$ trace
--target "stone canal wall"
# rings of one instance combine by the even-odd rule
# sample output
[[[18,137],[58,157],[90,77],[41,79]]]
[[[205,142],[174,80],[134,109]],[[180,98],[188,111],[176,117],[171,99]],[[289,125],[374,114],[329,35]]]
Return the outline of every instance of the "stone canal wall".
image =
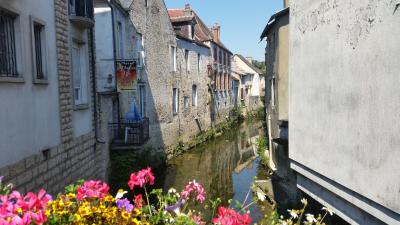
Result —
[[[12,165],[7,166],[0,169],[0,174],[5,177],[5,183],[12,182],[16,187],[16,189],[22,192],[39,190],[40,188],[44,188],[50,193],[54,194],[62,190],[67,185],[74,182],[79,179],[105,179],[105,168],[104,158],[99,148],[95,145],[94,133],[92,133],[82,136],[67,144],[63,144],[57,147],[46,150],[41,153],[30,156]]]

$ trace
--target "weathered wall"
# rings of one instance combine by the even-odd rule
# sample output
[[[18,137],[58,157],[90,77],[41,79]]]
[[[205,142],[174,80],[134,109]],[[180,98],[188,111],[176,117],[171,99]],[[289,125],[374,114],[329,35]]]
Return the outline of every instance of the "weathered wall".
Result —
[[[57,72],[55,24],[54,9],[54,1],[48,0],[42,0],[39,2],[35,2],[23,0],[10,1],[6,0],[0,0],[0,6],[15,12],[19,14],[15,28],[16,30],[16,49],[18,54],[17,63],[19,74],[25,82],[21,83],[4,82],[0,77],[0,145],[1,156],[0,159],[0,167],[16,162],[29,155],[38,153],[42,150],[56,146],[61,143],[60,122],[60,115],[58,112],[59,101],[58,94],[58,79]],[[33,78],[31,17],[45,22],[46,57],[45,74],[48,78],[48,84],[34,84]]]
[[[389,224],[396,224],[400,222],[400,177],[397,172],[400,168],[398,161],[400,157],[399,121],[400,95],[399,88],[400,84],[398,56],[400,52],[400,12],[398,8],[399,0],[383,1],[361,0],[356,2],[347,0],[323,1],[298,0],[291,3],[290,40],[290,138],[290,158],[300,164],[297,168],[305,167],[303,171],[315,171],[303,175],[315,181],[331,192],[363,210]],[[357,222],[359,218],[351,218]],[[322,176],[318,180],[315,176]]]
[[[179,113],[174,117],[174,123],[180,123],[180,132],[179,139],[184,142],[188,142],[197,134],[211,128],[211,120],[209,108],[209,98],[208,85],[209,80],[207,66],[210,60],[210,49],[205,47],[200,46],[185,40],[177,39],[177,66],[178,70],[176,74],[177,84],[180,91]],[[197,85],[197,105],[194,107],[192,100],[192,86]],[[187,71],[185,57],[185,50],[189,50],[189,71]],[[200,54],[200,67],[198,67],[198,54]],[[185,96],[187,99],[187,107],[185,107]]]

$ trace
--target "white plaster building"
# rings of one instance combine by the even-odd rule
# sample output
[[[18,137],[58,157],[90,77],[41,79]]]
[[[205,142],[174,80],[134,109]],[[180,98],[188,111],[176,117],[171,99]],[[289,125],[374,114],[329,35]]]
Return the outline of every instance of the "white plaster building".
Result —
[[[252,64],[251,58],[246,58],[239,54],[235,54],[233,57],[232,68],[232,73],[235,74],[239,81],[238,92],[237,96],[239,101],[245,107],[247,111],[252,111],[263,106],[261,97],[265,96],[264,95],[265,87],[265,81],[263,72]]]

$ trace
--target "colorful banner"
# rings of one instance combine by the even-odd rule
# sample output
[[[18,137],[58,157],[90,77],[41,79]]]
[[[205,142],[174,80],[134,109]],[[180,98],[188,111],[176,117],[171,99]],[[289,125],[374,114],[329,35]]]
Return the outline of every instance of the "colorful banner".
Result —
[[[137,83],[138,79],[136,67],[136,61],[134,60],[117,60],[116,63],[117,68],[116,72],[116,76],[117,88],[118,92],[121,92],[134,90],[134,88]]]

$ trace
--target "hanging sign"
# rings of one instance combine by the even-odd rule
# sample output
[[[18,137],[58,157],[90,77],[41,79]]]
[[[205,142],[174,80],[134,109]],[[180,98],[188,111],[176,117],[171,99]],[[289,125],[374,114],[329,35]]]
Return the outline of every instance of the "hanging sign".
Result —
[[[116,68],[117,66],[116,73],[116,79],[118,92],[121,92],[134,90],[135,86],[137,83],[138,79],[136,67],[136,61],[134,60],[117,60],[116,63]]]

